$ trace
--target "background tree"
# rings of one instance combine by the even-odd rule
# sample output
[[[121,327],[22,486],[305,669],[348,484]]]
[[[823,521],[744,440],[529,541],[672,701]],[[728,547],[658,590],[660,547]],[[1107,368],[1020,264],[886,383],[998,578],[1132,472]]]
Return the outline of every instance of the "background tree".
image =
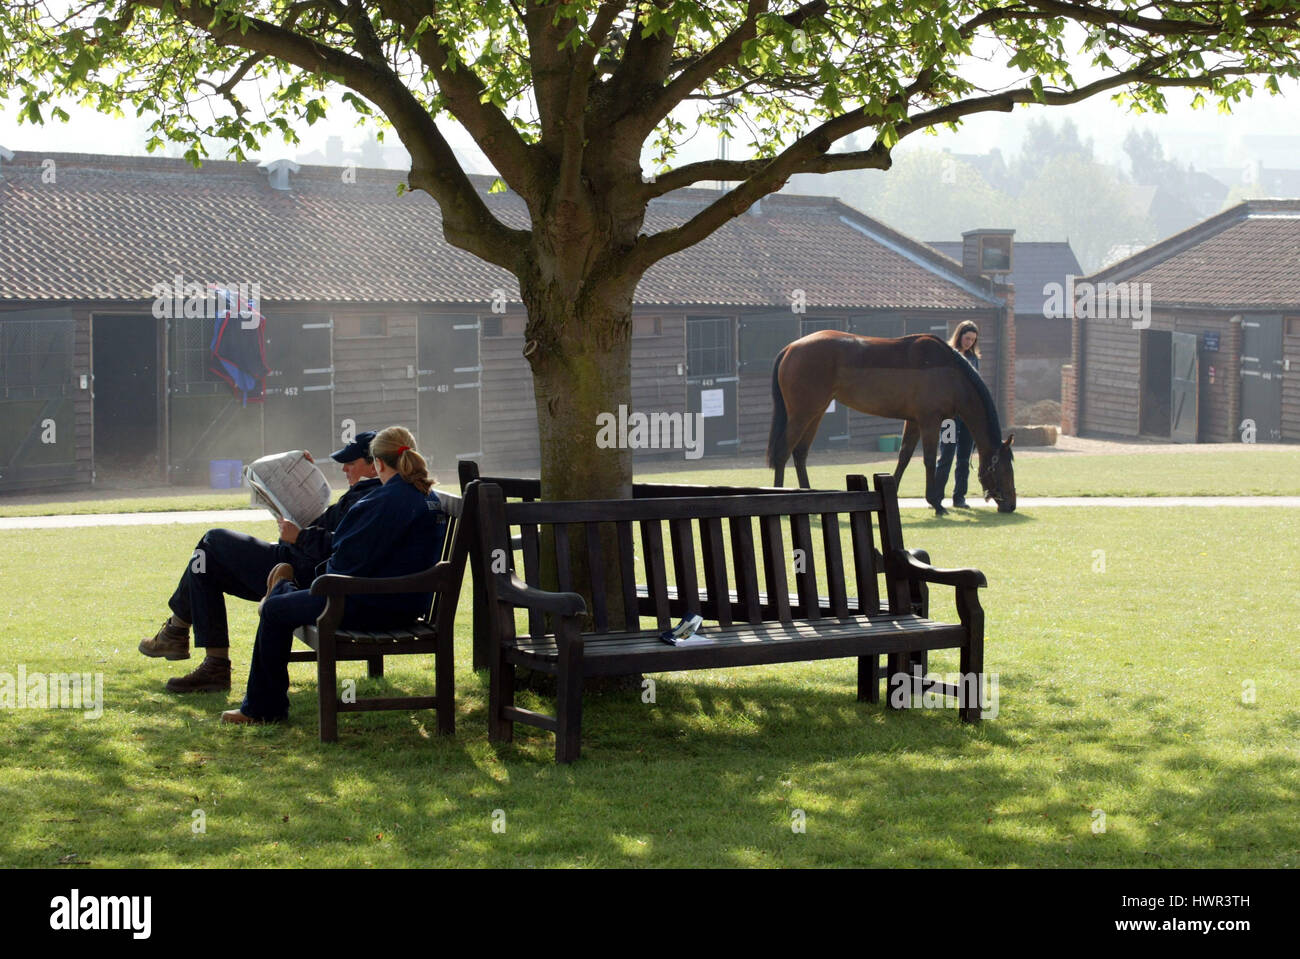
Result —
[[[1276,93],[1276,75],[1296,76],[1299,42],[1297,0],[1261,0],[1253,5],[1179,0],[905,0],[887,4],[858,0],[481,0],[450,5],[417,0],[12,0],[0,10],[0,96],[16,92],[25,117],[64,116],[56,97],[67,93],[110,113],[127,105],[154,117],[155,142],[223,137],[240,158],[275,131],[294,141],[294,124],[322,117],[332,87],[361,114],[383,114],[413,157],[408,183],[438,200],[448,241],[508,270],[519,279],[538,412],[544,492],[550,497],[626,495],[632,474],[631,451],[595,448],[595,416],[630,401],[630,312],[636,285],[650,265],[692,246],[797,174],[888,167],[895,144],[920,130],[1024,103],[1067,104],[1106,92],[1159,111],[1165,86],[1199,87],[1226,105],[1253,91],[1256,77]],[[531,215],[527,229],[494,217],[457,161],[439,124],[449,115],[463,124]],[[753,131],[749,157],[673,165],[676,145],[688,131],[681,108],[694,103],[715,127],[742,113]],[[657,196],[701,181],[732,181],[734,186],[684,222],[654,234],[641,232],[648,204]],[[1006,68],[995,90],[980,88],[971,77],[983,58]],[[836,143],[857,132],[866,135],[867,147],[832,154]],[[657,151],[656,169],[644,171],[640,158],[647,143]]]

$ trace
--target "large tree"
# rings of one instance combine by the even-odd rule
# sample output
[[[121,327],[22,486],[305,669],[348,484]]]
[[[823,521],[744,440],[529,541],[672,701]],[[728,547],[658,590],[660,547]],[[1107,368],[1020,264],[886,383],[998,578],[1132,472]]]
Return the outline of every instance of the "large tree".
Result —
[[[1251,2],[1016,0],[570,0],[455,0],[8,0],[0,14],[0,96],[14,94],[28,119],[64,114],[57,104],[65,93],[112,112],[127,104],[155,118],[156,141],[225,137],[238,158],[278,130],[292,141],[296,122],[319,118],[334,87],[359,111],[386,117],[412,157],[409,184],[438,200],[446,240],[516,275],[528,315],[526,338],[538,410],[544,490],[549,497],[626,495],[632,471],[630,450],[596,448],[596,416],[630,401],[630,311],[638,281],[651,265],[698,242],[798,173],[889,167],[891,150],[904,137],[981,112],[1010,110],[1017,104],[1067,105],[1105,92],[1160,111],[1165,87],[1197,87],[1228,105],[1261,82],[1276,93],[1278,75],[1296,76],[1300,38],[1297,0]],[[531,214],[530,229],[509,225],[493,215],[448,146],[444,117],[461,123]],[[676,146],[697,122],[688,112],[693,103],[707,125],[747,126],[754,136],[743,158],[674,164]],[[648,203],[672,190],[711,180],[734,185],[681,224],[655,233],[642,232]],[[976,85],[990,60],[1002,70],[994,89]],[[866,149],[831,150],[855,132]],[[641,163],[648,144],[657,158],[652,170]]]

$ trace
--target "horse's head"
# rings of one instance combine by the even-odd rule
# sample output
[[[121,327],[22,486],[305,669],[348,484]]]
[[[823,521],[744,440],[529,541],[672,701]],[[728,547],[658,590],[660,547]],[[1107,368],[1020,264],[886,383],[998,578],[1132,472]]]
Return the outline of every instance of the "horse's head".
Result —
[[[986,501],[991,498],[996,502],[999,512],[1014,512],[1016,505],[1016,493],[1014,479],[1012,446],[1014,433],[994,448],[988,459],[981,457],[978,473],[979,480],[984,491]]]

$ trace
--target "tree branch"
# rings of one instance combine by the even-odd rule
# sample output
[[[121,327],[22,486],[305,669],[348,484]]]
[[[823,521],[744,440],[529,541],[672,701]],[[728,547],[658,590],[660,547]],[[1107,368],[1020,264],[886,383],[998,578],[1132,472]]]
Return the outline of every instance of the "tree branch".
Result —
[[[533,150],[523,139],[505,114],[491,102],[484,102],[485,84],[467,63],[459,63],[455,69],[450,69],[447,42],[433,24],[416,38],[417,29],[425,17],[409,0],[379,0],[379,9],[403,28],[408,41],[413,41],[420,57],[432,72],[449,110],[471,135],[505,181],[524,196],[535,192],[535,185],[542,181],[542,171]]]
[[[433,119],[392,70],[382,69],[350,54],[271,23],[247,17],[243,29],[227,22],[214,21],[211,9],[197,0],[132,0],[138,6],[147,6],[171,14],[208,34],[217,44],[245,48],[280,60],[313,74],[329,74],[340,78],[348,86],[377,104],[392,122],[413,158],[410,185],[428,191],[440,205],[445,235],[450,242],[482,258],[514,272],[526,248],[527,232],[508,228],[493,215],[465,173]]]
[[[764,166],[680,226],[651,235],[642,234],[627,258],[629,270],[644,270],[660,259],[700,242],[732,218],[740,215],[759,199],[780,189],[794,173],[888,166],[888,148],[878,139],[868,150],[850,154],[828,154],[829,146],[855,130],[880,122],[878,117],[868,117],[859,109],[828,120],[770,160],[760,161]],[[898,137],[981,112],[1008,112],[1018,103],[1070,104],[1133,82],[1160,87],[1208,87],[1217,79],[1250,73],[1246,68],[1226,67],[1209,71],[1195,77],[1159,77],[1155,72],[1168,64],[1170,55],[1145,61],[1137,66],[1070,91],[1045,91],[1040,95],[1030,86],[951,103],[916,114],[895,126]],[[716,161],[704,161],[666,175],[645,188],[656,196],[686,182],[703,170],[729,172]],[[757,161],[735,161],[745,165]]]

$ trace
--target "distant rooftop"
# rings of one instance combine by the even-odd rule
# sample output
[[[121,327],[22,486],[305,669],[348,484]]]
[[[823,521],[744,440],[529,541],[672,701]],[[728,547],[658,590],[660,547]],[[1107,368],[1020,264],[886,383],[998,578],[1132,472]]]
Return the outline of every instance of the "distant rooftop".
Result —
[[[1079,276],[1082,269],[1068,241],[1014,241],[1010,280],[1015,286],[1016,313],[1042,316],[1046,297],[1044,287],[1049,283],[1063,283],[1067,274]],[[960,264],[962,259],[962,243],[958,241],[931,241],[928,245]]]
[[[1261,199],[1246,201],[1150,247],[1109,266],[1088,278],[1093,281],[1150,283],[1152,299],[1156,304],[1228,308],[1294,308],[1300,304],[1300,199]]]
[[[466,304],[489,302],[498,288],[519,302],[515,278],[446,242],[437,203],[424,192],[396,193],[406,174],[393,170],[355,169],[348,179],[338,167],[305,165],[288,174],[288,189],[273,189],[268,176],[252,163],[208,160],[198,171],[183,159],[19,152],[0,164],[0,301],[147,301],[155,284],[171,282],[176,273],[199,282],[258,282],[264,302],[387,302]],[[725,225],[707,240],[652,267],[638,288],[637,304],[790,307],[792,290],[803,289],[810,308],[982,309],[997,301],[986,283],[965,278],[946,257],[831,198],[778,195]],[[653,201],[643,229],[653,233],[681,223],[720,195],[714,190],[686,189]],[[530,219],[523,200],[513,193],[488,194],[492,177],[472,177],[492,212],[509,225],[526,229]],[[53,183],[41,175],[52,168]]]

